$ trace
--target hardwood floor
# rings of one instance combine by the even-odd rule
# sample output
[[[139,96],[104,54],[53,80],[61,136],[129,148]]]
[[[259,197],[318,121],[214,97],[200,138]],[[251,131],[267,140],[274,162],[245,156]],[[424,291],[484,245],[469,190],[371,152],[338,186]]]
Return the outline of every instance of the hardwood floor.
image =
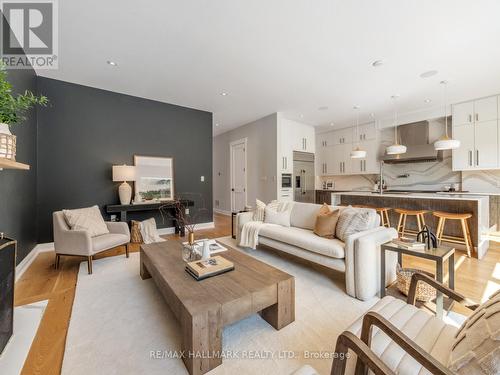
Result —
[[[74,257],[62,257],[60,270],[53,269],[55,256],[53,252],[44,252],[38,256],[16,284],[15,305],[19,306],[37,301],[48,300],[48,305],[23,369],[22,375],[41,374],[45,375],[60,374],[67,331],[69,324],[77,280],[77,274],[81,260]],[[461,252],[456,255],[456,287],[457,291],[476,301],[484,300],[488,295],[500,288],[500,244],[493,242],[487,255],[482,261],[472,258],[468,258]],[[214,238],[231,235],[231,217],[215,213],[214,218],[215,228],[197,231],[196,238]],[[403,263],[405,267],[421,268],[434,272],[434,263],[405,256]],[[124,255],[124,248],[120,247],[98,255],[96,259],[104,257]],[[130,251],[138,251],[138,245],[132,247]],[[172,235],[167,237],[181,239],[180,237]]]

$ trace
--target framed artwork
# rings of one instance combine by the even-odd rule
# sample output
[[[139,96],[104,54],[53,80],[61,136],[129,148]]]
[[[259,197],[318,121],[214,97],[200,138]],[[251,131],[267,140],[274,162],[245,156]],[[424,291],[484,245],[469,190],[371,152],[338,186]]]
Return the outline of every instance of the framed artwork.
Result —
[[[174,199],[174,183],[173,158],[165,157],[158,157],[134,155],[134,164],[136,168],[135,193],[140,196],[140,199],[144,201],[155,200],[166,201]]]

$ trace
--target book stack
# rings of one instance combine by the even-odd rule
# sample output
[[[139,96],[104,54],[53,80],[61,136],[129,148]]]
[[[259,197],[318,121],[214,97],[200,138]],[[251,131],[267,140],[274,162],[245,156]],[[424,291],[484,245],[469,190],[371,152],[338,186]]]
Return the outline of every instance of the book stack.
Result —
[[[199,281],[204,279],[224,273],[229,271],[234,270],[234,264],[231,262],[220,256],[215,256],[205,260],[200,260],[188,263],[187,264],[185,269],[192,277]]]
[[[392,243],[399,247],[406,249],[413,250],[424,250],[426,247],[425,243],[416,241],[417,240],[402,237],[392,241]]]

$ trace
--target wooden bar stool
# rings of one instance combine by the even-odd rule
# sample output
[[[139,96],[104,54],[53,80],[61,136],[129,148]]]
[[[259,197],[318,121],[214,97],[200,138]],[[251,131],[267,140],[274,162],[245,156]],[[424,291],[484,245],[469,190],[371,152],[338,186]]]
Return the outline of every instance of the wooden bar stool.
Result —
[[[381,218],[381,225],[386,227],[389,228],[391,227],[390,221],[388,213],[391,208],[385,207],[376,207],[375,209],[380,216]]]
[[[472,217],[472,213],[452,213],[439,211],[435,211],[432,213],[435,217],[439,218],[437,227],[436,236],[440,245],[443,240],[449,242],[463,244],[466,246],[467,253],[468,257],[471,257],[471,250],[473,249],[473,245],[469,227],[467,219]],[[458,237],[454,236],[444,235],[444,227],[447,219],[450,220],[460,220],[462,229],[463,237]]]
[[[398,235],[399,233],[402,238],[405,233],[416,234],[418,231],[411,230],[406,229],[406,222],[407,216],[415,216],[416,218],[418,230],[420,232],[425,224],[424,214],[429,211],[423,210],[414,210],[395,208],[394,211],[400,215],[397,228]]]

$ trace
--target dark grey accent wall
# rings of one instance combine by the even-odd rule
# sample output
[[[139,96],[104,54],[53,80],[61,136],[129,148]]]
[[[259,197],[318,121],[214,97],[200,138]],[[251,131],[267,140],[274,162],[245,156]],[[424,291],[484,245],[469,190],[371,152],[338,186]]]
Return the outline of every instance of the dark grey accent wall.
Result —
[[[38,91],[50,97],[51,107],[38,109],[38,181],[37,185],[39,242],[52,242],[52,212],[65,208],[78,208],[96,204],[103,208],[106,204],[118,204],[117,183],[112,183],[112,164],[133,164],[133,154],[174,157],[174,181],[176,193],[199,193],[203,198],[208,209],[207,217],[198,221],[212,221],[212,117],[211,113],[116,93],[46,78],[38,76]],[[159,227],[171,226],[171,222],[162,223],[161,218],[155,213]],[[200,176],[204,176],[206,181],[200,182]],[[152,216],[148,214],[139,217]]]
[[[0,232],[4,232],[8,236],[18,241],[17,264],[33,249],[37,242],[36,197],[36,188],[37,166],[36,158],[37,136],[37,124],[36,111],[32,110],[27,116],[27,120],[12,127],[11,131],[17,136],[17,161],[31,165],[30,171],[12,170],[6,170],[0,171]],[[16,93],[21,93],[27,90],[37,92],[37,78],[33,69],[8,71],[8,79]]]

